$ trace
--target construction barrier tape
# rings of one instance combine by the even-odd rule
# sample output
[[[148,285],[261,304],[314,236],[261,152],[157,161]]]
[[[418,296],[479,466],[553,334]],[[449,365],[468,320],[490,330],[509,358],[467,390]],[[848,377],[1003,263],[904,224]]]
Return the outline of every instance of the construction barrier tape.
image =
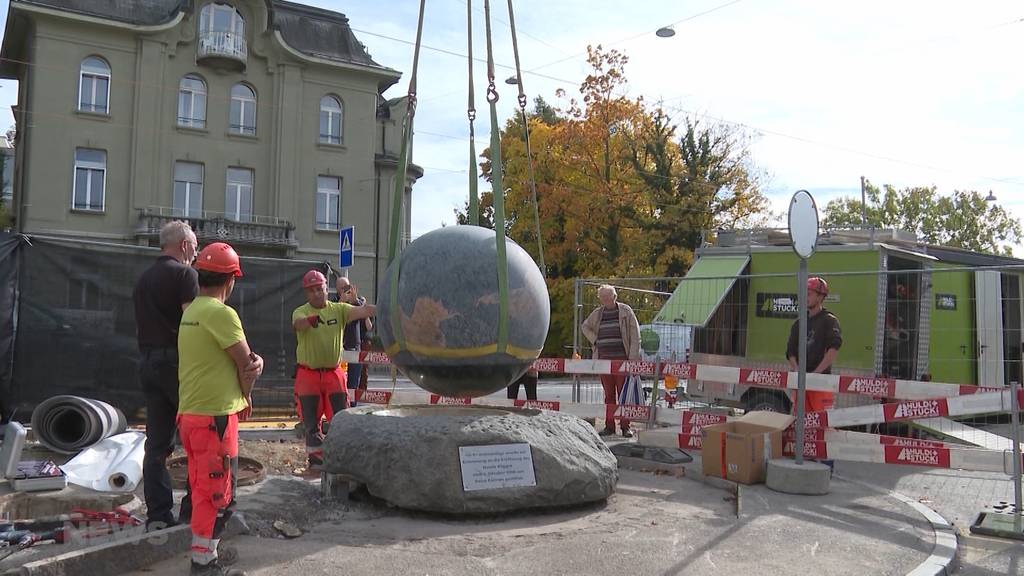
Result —
[[[815,374],[806,374],[806,390],[862,395],[878,399],[925,400],[987,394],[1006,390],[1001,387],[989,387],[951,383],[837,375]],[[766,369],[730,367],[699,364],[666,362],[660,364],[661,376],[672,375],[678,378],[728,386],[741,384],[761,388],[788,390],[796,390],[798,373]],[[537,358],[532,367],[539,372],[584,375],[628,375],[655,376],[659,364],[652,361]],[[385,353],[370,351],[344,351],[343,360],[350,363],[391,364]],[[516,352],[521,350],[508,347]]]

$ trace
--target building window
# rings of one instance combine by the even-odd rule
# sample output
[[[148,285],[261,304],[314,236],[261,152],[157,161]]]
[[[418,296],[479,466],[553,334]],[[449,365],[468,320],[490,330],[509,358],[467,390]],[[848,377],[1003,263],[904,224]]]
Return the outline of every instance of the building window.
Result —
[[[316,230],[323,230],[338,231],[340,226],[341,177],[319,176],[317,180],[316,209]]]
[[[75,157],[74,184],[72,208],[76,210],[97,211],[104,211],[106,163],[106,151],[84,148],[77,148]]]
[[[245,168],[228,168],[227,179],[225,209],[227,218],[241,222],[248,222],[252,220],[253,178],[253,171]]]
[[[79,110],[97,113],[107,114],[109,110],[108,102],[109,98],[110,68],[108,64],[100,58],[93,56],[83,60],[80,69],[79,102]]]
[[[235,8],[227,4],[211,3],[203,7],[200,14],[199,31],[204,34],[217,33],[236,35],[240,37],[245,37],[245,20]]]
[[[230,132],[240,134],[254,136],[256,132],[256,96],[252,89],[244,84],[236,84],[231,91],[230,118]]]
[[[342,140],[342,125],[343,109],[340,100],[333,96],[328,95],[323,97],[320,102],[320,142],[330,144],[341,144]]]
[[[199,77],[195,75],[187,75],[180,81],[177,119],[178,125],[193,128],[205,128],[206,122],[206,98],[207,92],[205,82]]]
[[[173,215],[194,218],[202,217],[203,170],[203,165],[195,162],[176,161],[174,171]]]

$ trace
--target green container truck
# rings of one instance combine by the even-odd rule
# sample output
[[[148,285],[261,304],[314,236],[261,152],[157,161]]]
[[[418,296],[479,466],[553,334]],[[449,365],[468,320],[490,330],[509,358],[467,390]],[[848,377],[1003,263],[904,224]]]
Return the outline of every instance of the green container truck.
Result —
[[[1021,275],[1024,271],[1024,260],[919,243],[912,235],[898,230],[829,230],[820,236],[817,251],[808,261],[809,274],[825,277],[831,289],[824,306],[840,319],[844,341],[832,373],[1003,387],[1012,381],[1021,381]],[[698,249],[695,262],[654,320],[654,324],[682,325],[691,328],[691,363],[788,370],[784,353],[792,323],[797,319],[798,297],[797,274],[799,259],[791,248],[786,231],[719,231],[714,243]],[[784,392],[697,381],[686,383],[690,397],[751,409],[790,410],[790,400]],[[855,405],[870,399],[855,396],[837,398],[836,407]]]

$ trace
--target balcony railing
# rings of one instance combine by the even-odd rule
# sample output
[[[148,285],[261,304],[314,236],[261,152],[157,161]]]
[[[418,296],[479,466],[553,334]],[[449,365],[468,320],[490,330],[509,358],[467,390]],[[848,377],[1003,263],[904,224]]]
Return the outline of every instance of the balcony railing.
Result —
[[[181,209],[165,207],[150,207],[140,211],[136,234],[137,238],[155,238],[164,224],[174,220],[183,220],[189,223],[201,243],[220,241],[267,248],[278,248],[290,256],[298,246],[294,233],[294,225],[279,217],[254,215],[246,217],[244,221],[235,220],[223,213],[206,211],[186,216]]]
[[[244,35],[237,34],[232,32],[216,31],[199,32],[197,60],[210,59],[223,59],[230,62],[240,63],[244,69],[247,60],[247,45]]]

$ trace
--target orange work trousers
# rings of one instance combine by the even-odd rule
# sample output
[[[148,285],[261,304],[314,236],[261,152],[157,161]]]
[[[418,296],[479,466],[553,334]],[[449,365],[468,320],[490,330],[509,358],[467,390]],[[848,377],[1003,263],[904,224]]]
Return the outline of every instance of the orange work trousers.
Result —
[[[227,509],[232,500],[232,467],[238,456],[238,414],[215,416],[188,414],[179,414],[177,419],[180,437],[188,459],[188,474],[192,497],[191,527],[193,535],[193,558],[216,558],[216,542],[228,516]]]

